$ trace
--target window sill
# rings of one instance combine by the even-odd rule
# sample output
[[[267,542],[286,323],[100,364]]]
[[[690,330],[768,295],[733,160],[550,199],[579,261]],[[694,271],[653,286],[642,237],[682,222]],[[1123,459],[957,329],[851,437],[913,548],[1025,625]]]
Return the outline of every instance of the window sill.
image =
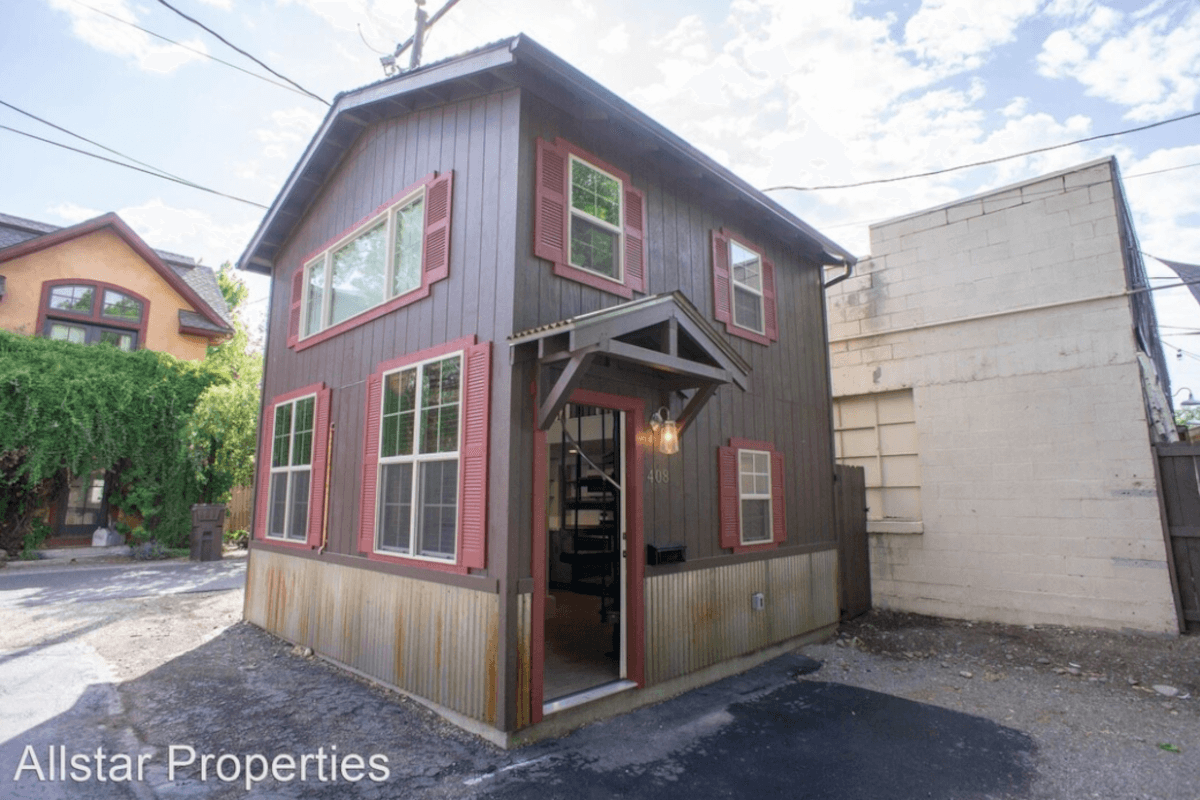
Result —
[[[867,533],[872,534],[890,534],[913,535],[924,534],[923,520],[867,520]]]

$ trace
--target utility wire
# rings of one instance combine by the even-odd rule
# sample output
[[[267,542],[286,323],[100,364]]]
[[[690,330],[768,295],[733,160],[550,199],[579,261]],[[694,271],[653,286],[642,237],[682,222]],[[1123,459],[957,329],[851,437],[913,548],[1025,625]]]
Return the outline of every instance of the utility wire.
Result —
[[[186,183],[192,182],[147,163],[141,161],[121,152],[92,140],[15,106],[1,99],[0,104],[32,119],[73,137],[81,140],[134,163],[155,171],[163,176]]]
[[[1200,162],[1175,166],[1147,172],[1126,174],[1121,177],[1123,181],[1175,171],[1189,168],[1200,167]],[[829,230],[862,225],[870,225],[889,220],[891,216],[831,225],[824,225],[820,226],[822,230]],[[1110,182],[1105,180],[1079,185],[1072,189],[1081,189],[1104,184]],[[1029,196],[1059,194],[1062,190],[1054,189],[1029,194]]]
[[[248,70],[237,65],[219,58],[199,49],[177,41],[114,15],[108,12],[77,0],[70,0],[77,5],[107,17],[117,22],[135,29],[173,45],[243,73],[249,76],[299,95],[312,98],[308,94],[289,85]]]
[[[110,163],[166,180],[174,182],[212,194],[264,209],[268,209],[268,206],[243,198],[229,194],[191,182],[166,175],[160,172],[156,172],[83,150],[4,125],[0,124],[0,129],[5,130],[33,139]]]
[[[253,61],[272,74],[290,84],[303,93],[323,103],[327,106],[331,105],[328,101],[303,87],[270,67],[259,59],[232,43],[198,20],[177,9],[165,0],[158,0],[159,3],[183,18],[204,30],[232,49]]]
[[[1200,112],[1195,112],[1138,127],[1097,135],[1076,140],[985,160],[935,170],[895,177],[869,180],[851,183],[814,186],[781,185],[760,190],[765,192],[782,190],[813,191],[854,188],[898,182],[912,179],[939,175],[970,168],[987,165],[1099,140],[1143,131],[1193,118],[1200,117]]]

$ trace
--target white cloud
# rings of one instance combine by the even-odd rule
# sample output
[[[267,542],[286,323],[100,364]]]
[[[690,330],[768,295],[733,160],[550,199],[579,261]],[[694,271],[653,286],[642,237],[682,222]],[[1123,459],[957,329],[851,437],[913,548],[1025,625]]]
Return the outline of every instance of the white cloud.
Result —
[[[613,29],[596,43],[598,48],[601,52],[611,55],[616,55],[624,53],[629,50],[630,37],[628,26],[623,23]]]
[[[290,162],[297,160],[303,147],[311,138],[321,121],[322,117],[305,108],[295,107],[290,109],[274,111],[271,115],[272,126],[267,128],[258,128],[254,130],[255,137],[266,145],[263,151],[263,157],[274,159],[284,159]]]
[[[82,206],[71,202],[63,202],[47,208],[47,212],[69,225],[76,224],[100,215],[106,212]]]
[[[1038,71],[1047,78],[1074,79],[1084,86],[1087,94],[1129,107],[1126,118],[1133,120],[1156,120],[1191,110],[1200,92],[1200,8],[1192,8],[1190,13],[1182,14],[1170,10],[1150,15],[1138,15],[1139,21],[1130,27],[1119,13],[1105,6],[1095,6],[1085,21],[1077,26],[1056,31],[1047,38],[1038,57]]]
[[[920,9],[905,24],[905,44],[920,57],[948,69],[975,69],[982,65],[988,53],[996,46],[1013,40],[1017,26],[1037,12],[1040,0],[1006,0],[1002,2],[980,2],[976,0],[924,0]]]
[[[238,257],[256,227],[256,222],[224,223],[199,209],[170,207],[158,197],[139,205],[119,209],[116,213],[152,247],[191,256],[214,268],[226,260],[233,260]]]
[[[163,44],[141,31],[68,0],[50,0],[51,6],[70,16],[72,33],[93,48],[131,61],[146,72],[170,73],[187,63],[203,58],[199,54],[171,44]],[[113,16],[131,23],[138,23],[138,17],[125,0],[93,0],[90,5]],[[196,50],[208,52],[204,42],[198,38],[181,42]]]

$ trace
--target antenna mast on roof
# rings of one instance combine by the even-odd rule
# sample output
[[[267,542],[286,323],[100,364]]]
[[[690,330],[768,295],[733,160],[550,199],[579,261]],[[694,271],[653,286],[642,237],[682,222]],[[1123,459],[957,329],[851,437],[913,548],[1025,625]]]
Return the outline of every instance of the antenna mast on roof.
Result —
[[[426,0],[414,0],[417,7],[415,18],[416,22],[416,30],[413,36],[397,46],[393,54],[381,57],[380,61],[386,76],[391,76],[403,71],[410,71],[419,67],[422,54],[424,39],[429,29],[460,0],[450,0],[430,18],[424,8]],[[408,68],[403,70],[397,66],[396,61],[406,49],[412,46],[412,51]]]

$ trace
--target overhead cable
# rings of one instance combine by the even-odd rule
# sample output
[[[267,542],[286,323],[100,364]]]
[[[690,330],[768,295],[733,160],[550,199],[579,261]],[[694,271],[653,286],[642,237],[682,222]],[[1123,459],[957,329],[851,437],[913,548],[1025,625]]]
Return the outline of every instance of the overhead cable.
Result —
[[[988,165],[1085,143],[1143,131],[1193,118],[1200,117],[1200,111],[1133,128],[1097,135],[1008,155],[940,169],[900,176],[849,183],[809,186],[782,185],[763,189],[764,192],[784,190],[813,191],[854,188],[898,182],[918,178],[929,177],[975,167]]]
[[[260,203],[212,189],[196,183],[177,178],[93,153],[7,126],[0,124],[0,129],[5,130],[33,139],[126,168],[203,191],[212,194],[264,209],[269,207]]]
[[[327,105],[331,105],[328,101],[303,87],[294,81],[275,70],[248,52],[232,43],[203,23],[176,8],[165,0],[158,0],[159,3],[186,20],[206,31],[226,45],[254,62],[272,74],[290,84],[303,93]]]
[[[132,22],[78,0],[70,0],[77,5],[107,17],[117,22],[135,29],[173,45],[243,73],[249,76],[299,95],[312,98],[308,93],[297,89],[290,85],[274,80],[212,55],[202,50],[177,41]]]

